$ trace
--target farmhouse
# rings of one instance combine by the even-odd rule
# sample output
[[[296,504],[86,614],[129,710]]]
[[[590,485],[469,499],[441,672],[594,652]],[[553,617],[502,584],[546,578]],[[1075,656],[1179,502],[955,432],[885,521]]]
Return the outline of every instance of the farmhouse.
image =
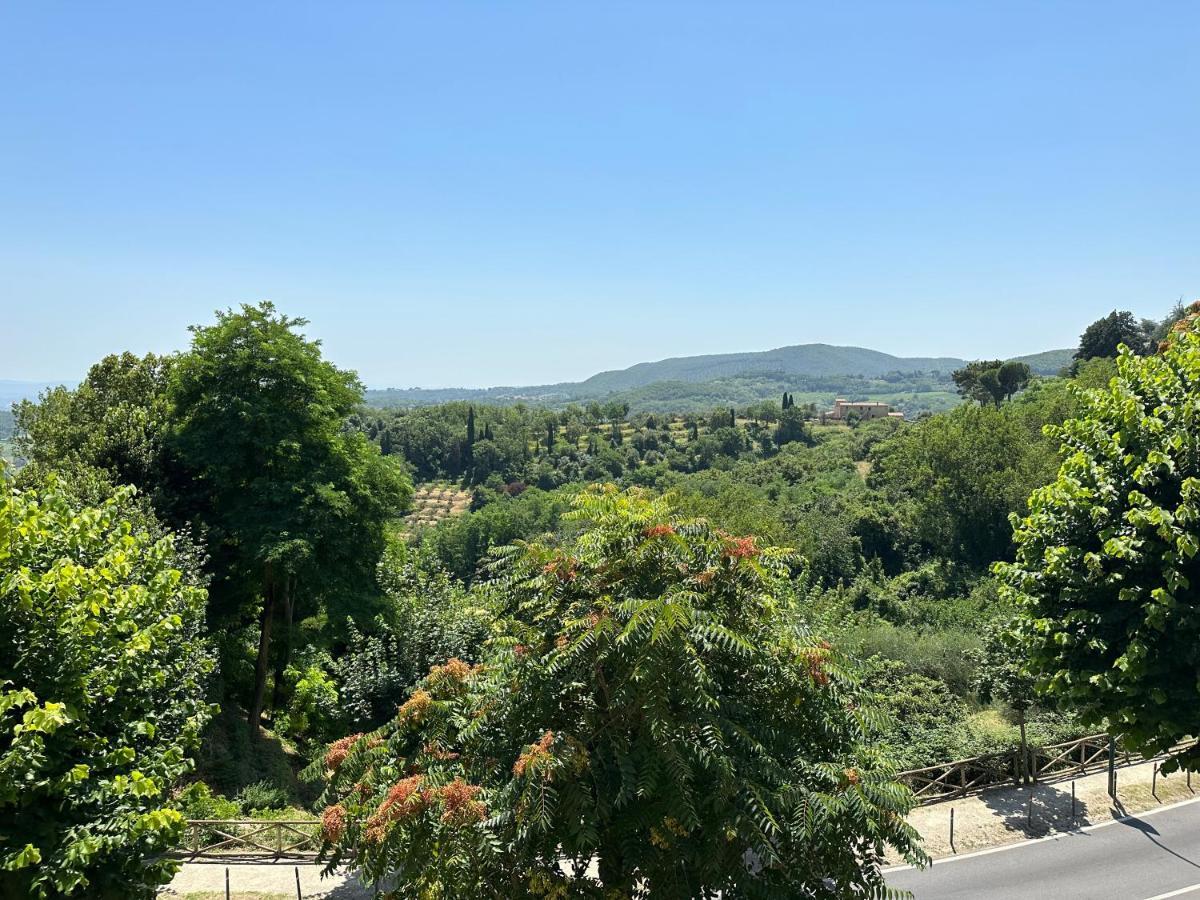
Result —
[[[853,402],[840,398],[835,400],[833,408],[821,414],[821,420],[839,422],[848,420],[852,416],[860,420],[868,420],[888,417],[903,418],[903,412],[893,412],[889,404],[869,401]]]

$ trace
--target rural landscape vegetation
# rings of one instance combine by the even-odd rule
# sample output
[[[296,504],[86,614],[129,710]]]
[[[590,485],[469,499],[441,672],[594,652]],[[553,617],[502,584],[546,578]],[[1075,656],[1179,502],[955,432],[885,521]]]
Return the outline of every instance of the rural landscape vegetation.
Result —
[[[330,867],[352,859],[365,881],[405,897],[882,897],[886,856],[924,864],[921,835],[904,820],[915,802],[899,771],[1108,730],[1132,750],[1153,756],[1200,732],[1196,699],[1200,525],[1200,305],[1164,302],[1160,318],[1098,310],[1075,347],[1009,360],[903,359],[856,348],[815,345],[650,363],[569,384],[478,390],[371,390],[326,359],[304,322],[267,302],[226,309],[193,326],[189,349],[160,357],[111,349],[76,386],[3,385],[22,398],[0,413],[3,466],[0,531],[0,897],[149,897],[171,877],[187,820],[311,820]],[[904,416],[823,416],[837,398],[881,401]],[[1174,755],[1163,769],[1200,767],[1196,748]]]
[[[0,3],[0,892],[5,900],[1195,900],[1200,889],[1200,118],[1200,4],[933,0],[618,2],[72,3]]]

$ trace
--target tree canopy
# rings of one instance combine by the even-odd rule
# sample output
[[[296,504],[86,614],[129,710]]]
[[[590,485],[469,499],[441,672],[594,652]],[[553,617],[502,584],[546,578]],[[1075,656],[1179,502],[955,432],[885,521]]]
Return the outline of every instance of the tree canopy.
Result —
[[[53,488],[38,492],[19,492],[0,471],[0,898],[77,896],[91,898],[149,897],[173,871],[170,862],[146,860],[175,847],[184,825],[169,799],[210,712],[205,700],[205,678],[212,665],[202,635],[205,592],[178,556],[171,537],[154,537],[124,488],[98,507],[79,508],[70,496]]]
[[[1056,481],[1032,494],[1027,514],[1015,522],[1016,562],[998,567],[1021,611],[1017,625],[1040,689],[1077,708],[1085,722],[1105,724],[1135,749],[1160,753],[1185,736],[1200,733],[1200,556],[1200,333],[1193,327],[1175,333],[1160,355],[1140,358],[1128,349],[1118,358],[1118,373],[1107,388],[1084,393],[1079,414],[1053,431],[1066,453]],[[1200,768],[1200,750],[1193,750],[1168,764]]]
[[[412,492],[406,475],[362,435],[343,426],[361,399],[362,389],[354,373],[340,370],[321,357],[319,342],[306,339],[300,330],[307,322],[278,314],[269,302],[218,313],[216,325],[194,327],[191,351],[178,359],[169,384],[173,421],[168,443],[188,478],[178,486],[176,517],[198,523],[205,532],[219,577],[212,586],[217,599],[235,608],[248,602],[260,609],[259,644],[248,717],[252,728],[258,729],[264,702],[275,616],[289,629],[295,604],[305,590],[310,597],[330,588],[353,592],[370,583],[384,546],[384,523],[401,510]],[[279,659],[280,674],[287,663],[286,652]]]
[[[1104,358],[1113,358],[1117,356],[1121,345],[1127,346],[1134,354],[1142,354],[1147,350],[1148,336],[1143,324],[1136,319],[1132,312],[1113,310],[1110,314],[1094,322],[1086,328],[1080,338],[1080,343],[1075,355],[1076,360],[1086,360],[1099,357]]]

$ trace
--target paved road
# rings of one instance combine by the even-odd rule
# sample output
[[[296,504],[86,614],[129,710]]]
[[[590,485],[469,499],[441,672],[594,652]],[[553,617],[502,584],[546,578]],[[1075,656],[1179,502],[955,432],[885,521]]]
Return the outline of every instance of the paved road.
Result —
[[[942,859],[926,870],[895,870],[887,875],[888,885],[912,891],[917,900],[1121,900],[1165,900],[1169,897],[1200,900],[1200,800],[1034,842],[957,858]]]

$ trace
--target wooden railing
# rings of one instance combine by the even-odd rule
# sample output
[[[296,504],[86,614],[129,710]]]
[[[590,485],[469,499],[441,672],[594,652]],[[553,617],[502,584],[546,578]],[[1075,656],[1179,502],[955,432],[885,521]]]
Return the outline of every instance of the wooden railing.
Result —
[[[312,820],[282,821],[260,820],[187,820],[183,845],[171,853],[173,857],[187,860],[216,859],[227,861],[260,861],[315,860],[321,845],[320,823]]]
[[[952,799],[1005,783],[1016,783],[1019,751],[968,758],[900,773],[898,779],[908,785],[921,805]]]
[[[1110,738],[1108,734],[1094,734],[1055,744],[1029,748],[1027,766],[1021,766],[1020,750],[975,757],[899,773],[898,779],[908,785],[921,806],[956,798],[1006,784],[1019,784],[1024,770],[1035,782],[1100,772],[1108,765]],[[1120,747],[1119,743],[1115,746],[1116,766],[1126,766],[1144,761]],[[1174,753],[1196,744],[1196,739],[1176,745],[1169,752]],[[1156,759],[1167,756],[1161,753]]]

